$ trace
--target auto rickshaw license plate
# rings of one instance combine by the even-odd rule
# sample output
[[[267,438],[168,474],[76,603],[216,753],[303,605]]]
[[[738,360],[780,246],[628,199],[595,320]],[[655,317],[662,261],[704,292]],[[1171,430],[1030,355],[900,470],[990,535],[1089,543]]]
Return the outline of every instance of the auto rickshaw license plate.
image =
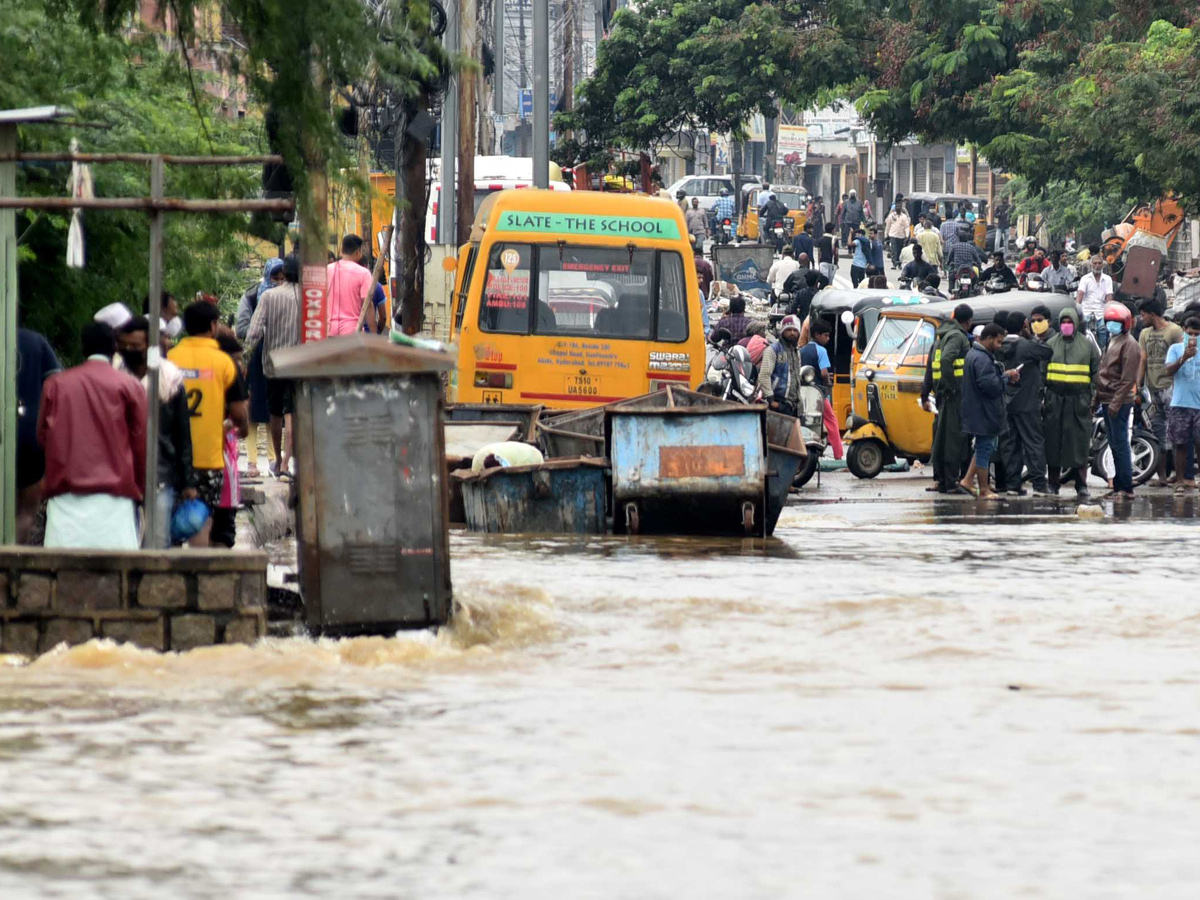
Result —
[[[896,400],[898,395],[897,391],[897,387],[895,383],[884,382],[879,384],[880,394],[881,398],[887,400]]]
[[[577,396],[582,398],[599,396],[601,378],[595,375],[581,374],[566,375],[565,394],[572,396]]]

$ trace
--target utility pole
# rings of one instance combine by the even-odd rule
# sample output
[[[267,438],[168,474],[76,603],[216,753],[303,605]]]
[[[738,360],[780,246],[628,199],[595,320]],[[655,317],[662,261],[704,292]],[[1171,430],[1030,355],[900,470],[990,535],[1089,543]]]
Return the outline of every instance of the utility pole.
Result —
[[[493,0],[494,28],[494,107],[493,112],[496,117],[494,153],[501,155],[503,151],[504,127],[499,117],[505,115],[504,95],[506,54],[505,49],[505,24],[504,20],[505,6],[504,0]]]
[[[547,189],[549,184],[549,129],[550,125],[549,92],[549,0],[533,0],[533,28],[534,32],[533,61],[533,179],[535,188]]]
[[[574,22],[575,10],[574,0],[565,0],[561,25],[561,30],[563,45],[563,75],[562,79],[563,93],[560,99],[563,109],[572,109],[571,99],[573,95],[575,62]]]
[[[437,242],[441,244],[454,244],[457,236],[456,195],[456,157],[458,152],[459,108],[459,94],[460,78],[452,74],[442,99],[441,122],[441,152],[440,179],[441,189],[438,201]],[[446,0],[447,25],[443,40],[446,53],[452,57],[459,52],[460,17],[458,0]]]
[[[368,268],[373,268],[375,257],[381,252],[375,241],[372,206],[373,192],[370,176],[371,170],[370,147],[367,137],[367,131],[370,125],[368,108],[364,107],[359,110],[356,146],[358,159],[358,173],[365,186],[365,190],[361,198],[359,211],[363,238],[367,249],[366,263]]]
[[[458,205],[456,229],[454,242],[457,247],[468,243],[474,218],[474,163],[476,152],[476,90],[477,74],[465,70],[459,78],[459,99],[460,121],[458,149],[457,188]],[[478,48],[478,11],[477,0],[461,0],[460,13],[461,33],[461,46],[463,54],[471,60],[477,60],[480,55]]]

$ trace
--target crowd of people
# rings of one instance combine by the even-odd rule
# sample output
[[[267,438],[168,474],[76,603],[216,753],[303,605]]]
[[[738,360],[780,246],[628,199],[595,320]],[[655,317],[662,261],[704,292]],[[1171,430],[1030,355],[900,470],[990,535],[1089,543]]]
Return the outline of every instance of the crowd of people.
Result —
[[[973,309],[963,302],[937,331],[920,402],[936,414],[931,463],[935,482],[930,491],[967,493],[985,500],[1004,494],[1024,495],[1026,481],[1036,495],[1057,495],[1065,485],[1073,485],[1080,500],[1090,497],[1087,482],[1095,419],[1101,419],[1113,459],[1110,496],[1127,500],[1135,496],[1129,430],[1134,407],[1144,397],[1163,452],[1154,485],[1182,493],[1194,488],[1194,455],[1200,448],[1200,368],[1196,361],[1196,339],[1200,334],[1200,315],[1189,315],[1182,327],[1166,320],[1160,300],[1144,300],[1139,309],[1141,329],[1136,339],[1134,318],[1128,307],[1109,298],[1100,311],[1107,339],[1102,349],[1072,305],[1053,317],[1048,306],[1035,307],[1030,316],[1009,311],[973,334]],[[995,489],[989,483],[989,467],[995,464]],[[1164,451],[1173,446],[1173,461]]]
[[[234,546],[243,477],[258,478],[258,440],[261,427],[268,427],[269,475],[290,479],[290,424],[294,406],[294,385],[276,374],[274,352],[301,343],[301,266],[296,253],[265,262],[261,280],[243,294],[236,313],[224,321],[216,298],[202,293],[181,311],[172,294],[161,297],[160,347],[150,347],[150,320],[118,302],[103,308],[81,331],[83,362],[64,371],[46,338],[24,328],[18,331],[18,541],[51,547],[129,550],[142,546],[163,549],[186,542],[190,547]],[[380,289],[363,262],[363,240],[350,234],[342,242],[340,259],[331,260],[327,269],[328,335],[389,328]],[[145,534],[146,467],[148,403],[159,403],[154,532]],[[152,367],[157,369],[157,396],[149,397]],[[246,442],[247,462],[244,473],[240,464],[240,441]]]

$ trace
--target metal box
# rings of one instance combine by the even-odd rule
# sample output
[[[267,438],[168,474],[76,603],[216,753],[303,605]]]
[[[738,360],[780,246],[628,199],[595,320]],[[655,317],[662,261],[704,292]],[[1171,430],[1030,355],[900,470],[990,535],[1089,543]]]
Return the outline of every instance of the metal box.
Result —
[[[708,407],[678,407],[659,409],[615,408],[609,410],[614,525],[629,532],[724,533],[765,536],[767,470],[764,407],[726,404]]]
[[[607,462],[595,459],[554,459],[540,465],[489,469],[479,473],[454,473],[451,478],[461,483],[466,523],[471,530],[493,533],[555,533],[606,534]]]
[[[447,623],[451,605],[441,372],[454,367],[449,355],[397,346],[380,337],[358,333],[276,351],[273,358],[278,377],[295,379],[294,445],[298,483],[297,535],[300,583],[309,629],[327,634],[380,633]]]

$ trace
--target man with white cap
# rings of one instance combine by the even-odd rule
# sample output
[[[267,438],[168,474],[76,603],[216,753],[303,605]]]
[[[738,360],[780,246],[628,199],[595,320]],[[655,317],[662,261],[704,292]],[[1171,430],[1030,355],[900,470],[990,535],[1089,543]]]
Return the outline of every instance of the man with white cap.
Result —
[[[801,366],[799,351],[801,324],[797,316],[789,315],[783,318],[780,325],[780,338],[764,351],[760,367],[757,385],[763,392],[771,409],[794,416],[797,410],[799,397],[799,374]]]

